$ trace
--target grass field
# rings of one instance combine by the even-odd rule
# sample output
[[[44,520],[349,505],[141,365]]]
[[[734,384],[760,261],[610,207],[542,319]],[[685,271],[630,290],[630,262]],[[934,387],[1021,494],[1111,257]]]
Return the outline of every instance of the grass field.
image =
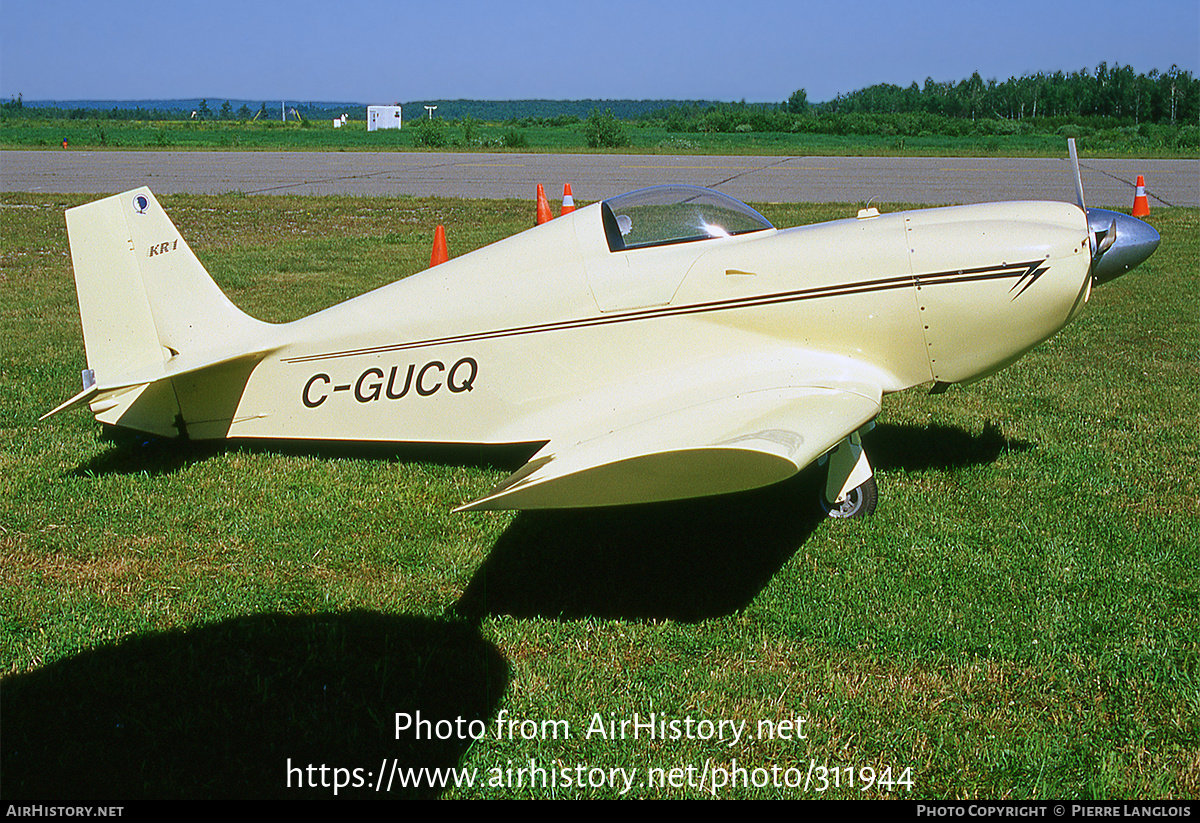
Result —
[[[1002,374],[933,398],[918,391],[886,399],[878,427],[865,439],[880,481],[880,510],[866,521],[828,522],[815,513],[818,469],[768,489],[714,499],[593,511],[449,514],[505,476],[511,455],[385,454],[108,441],[86,412],[36,419],[76,391],[85,362],[62,213],[83,196],[11,194],[0,197],[0,792],[6,800],[333,796],[371,796],[381,766],[456,767],[474,786],[391,788],[390,796],[520,797],[1196,798],[1200,792],[1200,517],[1196,424],[1200,393],[1200,211],[1159,209],[1152,217],[1164,244],[1139,270],[1096,290],[1082,318]],[[170,196],[161,200],[193,248],[237,304],[265,320],[288,320],[418,270],[427,263],[434,225],[446,224],[452,256],[528,227],[534,213],[530,202],[341,198]],[[849,205],[761,205],[778,226],[850,215]],[[396,714],[418,717],[429,725],[397,729]],[[626,724],[655,717],[655,736]]]
[[[58,148],[66,138],[70,147],[100,149],[371,151],[471,151],[572,152],[603,153],[604,149],[588,148],[583,124],[521,127],[497,123],[472,122],[469,133],[461,121],[445,121],[444,143],[437,147],[421,142],[420,120],[406,122],[405,129],[368,132],[364,121],[350,121],[344,128],[334,129],[331,122],[235,122],[118,121],[103,119],[68,120],[0,118],[0,149]],[[674,132],[656,123],[623,123],[628,145],[606,151],[651,154],[854,156],[1022,156],[1061,157],[1066,132],[953,136],[933,134],[910,136],[772,132],[726,133]],[[1196,148],[1163,143],[1140,136],[1136,129],[1116,127],[1102,130],[1080,127],[1071,129],[1084,156],[1197,157]]]

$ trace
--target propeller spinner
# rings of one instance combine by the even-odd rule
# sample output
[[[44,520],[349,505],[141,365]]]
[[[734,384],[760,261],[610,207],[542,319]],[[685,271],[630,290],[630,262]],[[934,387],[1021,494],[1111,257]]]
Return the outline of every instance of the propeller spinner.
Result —
[[[1097,283],[1108,282],[1135,267],[1148,258],[1157,248],[1161,240],[1159,233],[1152,226],[1137,218],[1119,212],[1085,207],[1079,163],[1074,138],[1069,138],[1068,143],[1070,157],[1074,172],[1077,203],[1087,216],[1092,258],[1092,276]]]

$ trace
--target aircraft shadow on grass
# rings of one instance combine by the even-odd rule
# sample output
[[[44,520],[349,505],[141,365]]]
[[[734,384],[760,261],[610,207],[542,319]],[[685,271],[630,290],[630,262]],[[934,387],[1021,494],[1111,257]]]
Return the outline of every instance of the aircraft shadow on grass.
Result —
[[[5,800],[72,800],[334,798],[334,779],[345,783],[337,797],[432,797],[442,792],[428,785],[375,791],[380,768],[446,768],[458,765],[472,740],[458,737],[415,741],[412,731],[396,736],[395,711],[434,720],[460,718],[488,723],[507,687],[510,672],[504,656],[467,622],[361,612],[313,615],[257,614],[186,630],[136,635],[6,679],[0,697],[4,722],[2,761]]]
[[[598,617],[695,621],[734,613],[747,606],[826,518],[817,501],[824,482],[824,470],[812,465],[789,480],[765,488],[711,498],[598,509],[520,512],[498,541],[455,606],[456,613],[476,619],[489,614],[559,618]],[[979,435],[944,426],[926,427],[880,425],[863,439],[877,470],[929,471],[989,463],[1006,451],[1022,451],[1032,446],[1007,438],[990,422]]]

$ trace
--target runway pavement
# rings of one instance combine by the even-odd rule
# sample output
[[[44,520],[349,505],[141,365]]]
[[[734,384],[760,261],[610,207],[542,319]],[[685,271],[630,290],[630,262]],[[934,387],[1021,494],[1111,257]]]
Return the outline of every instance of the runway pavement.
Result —
[[[685,183],[711,187],[748,202],[901,202],[943,204],[1031,199],[1075,201],[1074,186],[1064,146],[1064,158],[792,157],[361,152],[217,152],[53,150],[0,152],[0,191],[114,193],[145,185],[159,194],[206,193],[397,195],[531,199],[537,182],[543,183],[551,200],[561,195],[562,184],[570,182],[577,200],[592,201],[656,183]],[[1151,206],[1200,206],[1200,160],[1085,159],[1080,163],[1088,205],[1130,208],[1137,174],[1144,174]]]

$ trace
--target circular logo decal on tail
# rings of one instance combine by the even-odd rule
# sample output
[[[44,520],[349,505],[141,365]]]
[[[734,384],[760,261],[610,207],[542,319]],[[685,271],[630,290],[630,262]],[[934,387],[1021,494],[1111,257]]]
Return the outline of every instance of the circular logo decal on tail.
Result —
[[[136,213],[141,214],[145,214],[149,204],[148,198],[142,195],[139,195],[134,198],[133,203]]]

